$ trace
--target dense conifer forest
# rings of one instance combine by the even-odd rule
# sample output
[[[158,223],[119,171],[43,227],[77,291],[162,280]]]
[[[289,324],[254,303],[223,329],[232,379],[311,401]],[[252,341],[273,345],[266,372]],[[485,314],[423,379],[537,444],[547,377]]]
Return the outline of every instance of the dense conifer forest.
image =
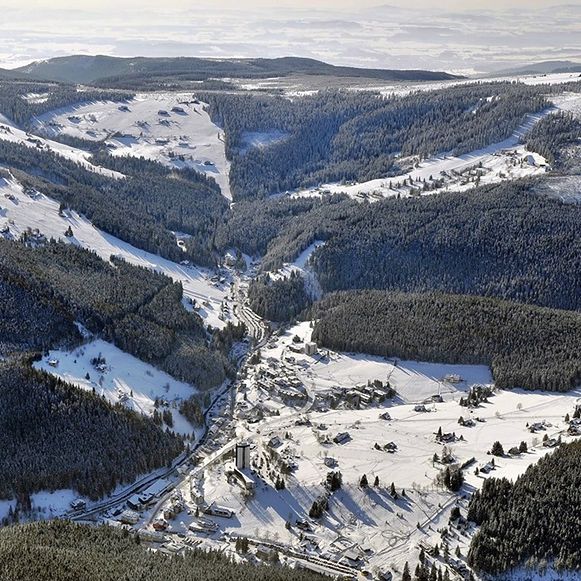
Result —
[[[150,552],[132,535],[126,531],[107,527],[90,527],[63,521],[54,521],[0,529],[0,577],[5,581],[85,581],[118,581],[122,579],[146,581],[321,581],[327,578],[304,570],[298,571],[280,567],[255,566],[246,564],[235,564],[226,556],[219,553],[190,550],[183,556],[170,557]]]
[[[374,203],[359,203],[337,196],[321,199],[272,199],[261,202],[241,202],[218,230],[215,241],[218,247],[237,247],[249,254],[264,253],[263,269],[275,269],[292,260],[317,239],[327,242],[313,253],[312,264],[324,291],[371,288],[412,292],[436,291],[491,296],[544,306],[575,310],[581,307],[581,270],[578,263],[581,247],[578,226],[581,220],[581,208],[534,193],[539,181],[523,181],[481,187],[465,193],[453,193],[405,199],[389,199]]]
[[[320,198],[273,198],[262,200],[245,200],[236,204],[235,211],[231,211],[218,227],[215,242],[219,249],[227,249],[233,246],[250,255],[262,255],[262,270],[274,270],[280,268],[284,262],[291,262],[305,249],[316,240],[325,240],[358,223],[361,207],[359,203],[341,195]]]
[[[32,118],[47,112],[64,107],[81,103],[102,100],[122,101],[132,98],[133,94],[116,90],[102,89],[87,89],[79,90],[76,85],[60,83],[35,81],[9,80],[0,80],[0,112],[19,125],[29,127]]]
[[[388,200],[374,204],[362,204],[355,224],[329,239],[313,256],[314,268],[325,291],[359,288],[371,288],[411,292],[436,291],[497,297],[533,304],[573,310],[581,308],[581,269],[579,263],[581,248],[578,225],[581,219],[581,207],[542,197],[531,192],[532,182],[514,182],[492,186],[487,186],[468,192],[401,200]]]
[[[205,93],[199,97],[209,104],[209,112],[213,120],[226,130],[226,154],[232,161],[230,178],[233,192],[237,199],[259,196],[333,181],[352,180],[363,181],[404,172],[407,168],[395,156],[417,156],[421,158],[442,152],[465,153],[505,139],[520,125],[527,114],[541,111],[549,105],[538,88],[506,83],[468,85],[427,92],[419,91],[403,96],[381,96],[373,93],[329,91],[295,100],[272,96]],[[254,132],[277,133],[279,138],[266,147],[249,149],[245,141],[247,135]]]
[[[18,284],[10,282],[4,275],[5,273],[0,268],[0,356],[11,353],[29,350],[43,350],[62,343],[76,343],[80,339],[72,317],[57,304]]]
[[[52,336],[45,337],[41,345],[30,330],[44,324],[53,330],[56,339],[63,339],[72,335],[71,320],[79,321],[91,331],[113,342],[119,347],[145,361],[158,366],[180,380],[191,382],[203,389],[221,384],[229,367],[226,358],[220,351],[209,348],[202,319],[196,314],[188,313],[181,303],[182,288],[165,276],[114,258],[112,264],[104,262],[95,254],[75,246],[52,242],[36,248],[0,239],[0,280],[15,292],[23,296],[34,296],[39,303],[36,309],[25,311],[24,306],[7,321],[1,341],[7,345],[13,344],[30,349],[46,346]],[[44,304],[43,319],[35,322],[34,317]]]
[[[0,468],[2,475],[0,482],[0,499],[19,497],[38,491],[71,488],[91,498],[98,498],[112,491],[118,484],[130,482],[140,475],[165,465],[184,448],[180,439],[156,426],[153,421],[120,405],[112,406],[101,397],[68,384],[50,375],[34,371],[24,359],[0,361]]]
[[[581,383],[581,359],[578,348],[581,338],[581,313],[542,308],[489,298],[435,294],[407,294],[378,291],[360,291],[330,295],[316,305],[314,315],[320,318],[313,331],[313,339],[323,346],[341,351],[353,351],[412,360],[472,364],[485,364],[491,367],[496,386],[503,388],[521,388],[566,391]]]
[[[96,226],[135,246],[177,261],[191,259],[200,264],[213,264],[212,243],[215,224],[229,206],[215,182],[191,170],[171,171],[160,164],[139,159],[133,159],[127,163],[125,178],[117,179],[92,172],[75,163],[49,151],[0,140],[0,162],[11,170],[23,186],[33,188],[86,216]],[[191,234],[190,250],[185,252],[178,248],[172,229]],[[121,168],[120,162],[101,153],[95,159],[113,169]]]
[[[526,137],[526,145],[529,150],[536,152],[543,156],[552,165],[554,169],[562,172],[570,169],[568,164],[562,153],[563,148],[569,145],[577,143],[581,138],[581,121],[573,116],[571,113],[559,112],[541,119],[532,129]]]
[[[581,566],[581,530],[578,525],[581,518],[581,441],[563,445],[554,452],[542,458],[513,483],[506,479],[489,478],[485,481],[481,490],[473,493],[467,517],[481,527],[472,541],[468,561],[477,571],[494,574],[504,573],[519,566],[526,566],[541,571],[548,566],[553,566],[558,570],[578,571]]]
[[[305,289],[305,283],[302,275],[293,272],[287,277],[278,278],[274,280],[267,274],[250,284],[248,293],[251,309],[264,318],[273,321],[287,321],[295,317],[308,306],[310,302]]]

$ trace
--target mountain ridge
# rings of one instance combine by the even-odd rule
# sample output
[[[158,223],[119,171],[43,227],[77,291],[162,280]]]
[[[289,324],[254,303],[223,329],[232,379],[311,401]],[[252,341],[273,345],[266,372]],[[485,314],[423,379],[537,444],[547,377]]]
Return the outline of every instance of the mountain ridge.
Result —
[[[385,80],[419,81],[450,80],[460,78],[456,75],[441,71],[374,69],[366,69],[353,67],[337,66],[313,59],[297,57],[284,57],[272,59],[254,58],[213,59],[193,57],[114,57],[102,55],[72,55],[33,62],[13,70],[27,77],[41,78],[45,80],[86,84],[101,83],[122,78],[158,77],[179,76],[183,79],[198,81],[219,77],[264,78],[271,76],[285,76],[296,74],[366,78]]]

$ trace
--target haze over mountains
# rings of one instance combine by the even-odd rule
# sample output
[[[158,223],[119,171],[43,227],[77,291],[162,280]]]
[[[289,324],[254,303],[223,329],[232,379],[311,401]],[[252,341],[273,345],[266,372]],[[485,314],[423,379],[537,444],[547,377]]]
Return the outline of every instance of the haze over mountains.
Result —
[[[93,83],[123,77],[121,81],[143,77],[153,80],[157,78],[169,77],[197,81],[219,77],[260,78],[283,76],[294,74],[351,77],[357,77],[393,81],[409,81],[450,80],[458,77],[444,72],[436,72],[417,70],[398,70],[364,69],[352,67],[339,67],[312,59],[288,57],[273,59],[234,59],[172,58],[118,58],[100,55],[96,56],[76,55],[35,62],[15,70],[16,74],[28,75],[33,78],[76,83]]]
[[[50,57],[74,54],[103,54],[128,57],[136,55],[156,57],[187,56],[218,58],[273,58],[291,55],[312,58],[339,65],[387,69],[443,70],[465,74],[490,72],[548,60],[578,60],[581,55],[580,2],[526,2],[519,0],[496,2],[436,3],[396,0],[383,4],[370,0],[337,3],[323,0],[307,7],[303,2],[272,6],[258,0],[203,2],[178,1],[162,5],[152,2],[97,3],[83,2],[72,8],[62,1],[55,3],[37,2],[32,10],[10,0],[3,4],[3,17],[0,23],[0,67],[12,68]]]
[[[379,6],[372,0],[176,0],[82,0],[5,0],[0,35],[0,581],[321,581],[326,578],[387,581],[578,581],[581,568],[581,232],[581,4],[548,5],[546,0],[398,0]]]

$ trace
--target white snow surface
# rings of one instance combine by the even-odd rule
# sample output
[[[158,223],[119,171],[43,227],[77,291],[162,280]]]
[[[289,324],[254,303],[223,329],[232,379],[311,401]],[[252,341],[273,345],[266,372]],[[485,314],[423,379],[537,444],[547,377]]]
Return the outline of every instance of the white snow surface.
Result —
[[[278,279],[282,277],[289,277],[293,272],[299,274],[303,277],[305,284],[305,288],[309,296],[314,299],[319,299],[323,293],[315,273],[309,266],[309,261],[314,251],[326,243],[318,240],[307,247],[292,263],[287,263],[280,269],[272,275],[274,279]]]
[[[405,561],[414,562],[421,543],[441,542],[438,529],[447,525],[451,508],[459,502],[465,514],[465,502],[436,485],[435,478],[444,465],[432,462],[434,454],[442,455],[444,446],[435,439],[439,428],[445,433],[455,433],[458,439],[446,445],[459,464],[474,460],[465,471],[467,489],[480,488],[487,477],[506,477],[513,480],[550,451],[541,445],[542,435],[561,436],[565,442],[575,439],[566,434],[565,414],[573,411],[580,400],[581,392],[557,393],[519,390],[497,391],[488,402],[473,410],[459,406],[459,400],[472,384],[492,384],[490,370],[486,366],[453,365],[404,361],[396,362],[377,357],[330,352],[328,358],[291,353],[287,348],[296,334],[304,342],[311,338],[309,322],[296,325],[262,349],[263,367],[274,359],[281,362],[301,380],[310,395],[323,394],[337,387],[351,387],[375,379],[388,380],[399,394],[393,401],[360,409],[329,409],[307,405],[302,409],[279,405],[277,396],[255,386],[252,371],[247,379],[248,389],[238,397],[238,404],[264,406],[279,411],[255,423],[238,422],[237,436],[256,445],[250,455],[256,459],[274,435],[282,440],[281,453],[296,460],[296,470],[286,478],[286,490],[276,493],[268,476],[265,482],[255,477],[257,489],[254,499],[243,501],[238,488],[227,482],[223,464],[207,469],[203,486],[206,499],[236,509],[236,517],[220,524],[221,529],[264,539],[275,539],[297,545],[296,536],[284,530],[284,521],[290,518],[305,518],[313,501],[323,492],[322,483],[330,469],[325,464],[326,456],[335,459],[343,477],[343,488],[332,496],[329,511],[315,527],[314,535],[324,556],[341,556],[345,546],[371,549],[365,568],[400,571]],[[489,450],[498,439],[507,450],[525,440],[530,451],[519,456],[496,458],[496,468],[488,474],[475,475],[475,468],[490,462]],[[415,404],[439,392],[445,401],[426,405],[428,412],[415,412]],[[327,435],[331,438],[341,432],[349,432],[350,440],[343,444],[326,443],[320,439]],[[399,492],[405,487],[408,499],[393,500],[387,493],[391,481]],[[381,486],[364,491],[358,485],[362,474],[366,474],[370,484],[378,477]],[[533,435],[528,431],[527,424],[545,421],[546,430]],[[381,446],[394,441],[398,450],[392,454],[374,448],[376,443]],[[461,426],[458,422],[459,416],[476,420],[473,427]],[[470,537],[463,537],[458,542],[465,556]],[[447,375],[461,375],[460,383],[451,383]],[[297,418],[310,419],[310,425],[297,425]],[[379,418],[387,410],[391,420]],[[180,520],[180,526],[187,525],[188,520]]]
[[[40,361],[35,363],[33,367],[47,372],[88,391],[94,390],[99,395],[103,395],[111,403],[122,403],[127,407],[148,416],[153,415],[155,399],[167,401],[168,407],[159,407],[159,412],[169,408],[174,418],[174,431],[181,434],[191,434],[193,430],[191,425],[178,411],[180,402],[198,391],[189,384],[178,381],[166,373],[122,351],[112,344],[98,338],[71,351],[52,350]],[[105,368],[100,371],[90,361],[101,356],[106,360]],[[52,359],[59,363],[54,367],[49,364]]]
[[[31,495],[31,501],[33,510],[39,518],[46,519],[50,519],[59,517],[66,513],[70,508],[70,503],[74,500],[82,498],[74,491],[70,489],[63,489],[55,491],[42,491]],[[16,500],[0,500],[0,519],[8,516],[9,508],[15,509],[16,505]]]
[[[141,93],[126,104],[126,111],[123,103],[106,101],[86,103],[57,110],[38,117],[35,121],[36,130],[49,136],[61,133],[93,141],[104,141],[111,149],[111,154],[121,156],[128,155],[150,159],[178,168],[190,167],[215,179],[225,197],[231,199],[229,180],[229,164],[225,152],[223,131],[212,122],[202,103],[196,103],[192,93]],[[176,107],[183,111],[171,111]]]
[[[52,140],[36,136],[20,129],[17,127],[5,117],[0,114],[0,139],[5,141],[22,144],[30,148],[52,152],[78,164],[90,171],[118,179],[125,177],[121,173],[92,164],[87,160],[91,155],[90,153]]]
[[[550,97],[555,106],[540,113],[527,115],[524,121],[507,140],[492,144],[485,148],[458,156],[447,154],[435,156],[416,164],[413,170],[396,176],[371,180],[366,182],[346,184],[332,183],[290,193],[291,197],[318,196],[341,193],[360,200],[366,199],[373,200],[396,196],[409,197],[413,188],[421,190],[424,181],[443,179],[445,183],[440,187],[427,191],[426,194],[436,194],[445,191],[465,191],[474,187],[477,183],[472,179],[476,174],[481,173],[479,184],[490,184],[544,174],[550,169],[545,159],[536,153],[527,151],[521,141],[537,122],[546,116],[558,111],[567,111],[581,117],[581,93],[566,92],[562,94]],[[410,177],[414,185],[409,185]]]
[[[527,151],[524,146],[519,144],[521,140],[539,120],[556,109],[552,108],[537,114],[528,115],[525,120],[508,139],[469,153],[457,156],[449,154],[438,155],[421,162],[410,172],[386,178],[381,178],[359,183],[345,185],[340,183],[326,184],[313,188],[292,192],[291,197],[319,196],[331,194],[344,193],[356,199],[378,199],[397,196],[404,197],[410,196],[412,187],[420,190],[425,180],[429,184],[432,180],[444,179],[444,186],[425,192],[430,195],[445,191],[464,191],[475,186],[475,182],[466,179],[478,172],[482,173],[479,183],[483,185],[530,176],[541,175],[547,171],[547,162],[542,156]],[[411,179],[414,185],[403,185]],[[578,98],[581,104],[581,94]]]

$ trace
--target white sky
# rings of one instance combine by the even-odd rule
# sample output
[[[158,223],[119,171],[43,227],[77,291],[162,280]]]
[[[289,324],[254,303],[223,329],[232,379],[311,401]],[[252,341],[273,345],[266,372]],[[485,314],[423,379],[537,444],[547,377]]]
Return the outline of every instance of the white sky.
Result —
[[[393,0],[171,0],[0,0],[0,66],[15,67],[35,60],[74,53],[122,56],[157,56],[248,57],[304,56],[347,65],[392,68],[423,68],[464,72],[484,72],[542,60],[581,60],[581,0]]]
[[[361,7],[371,7],[386,4],[401,8],[415,7],[420,8],[454,10],[496,9],[542,7],[560,4],[557,1],[553,2],[545,0],[393,0],[383,3],[379,0],[269,0],[171,0],[171,6],[178,8],[193,8],[202,6],[229,9],[289,7],[340,10],[351,9]],[[125,0],[121,3],[114,0],[83,0],[79,3],[68,0],[2,0],[0,6],[11,8],[64,8],[90,10],[97,10],[122,7],[129,8],[156,7],[160,6],[159,0]]]

